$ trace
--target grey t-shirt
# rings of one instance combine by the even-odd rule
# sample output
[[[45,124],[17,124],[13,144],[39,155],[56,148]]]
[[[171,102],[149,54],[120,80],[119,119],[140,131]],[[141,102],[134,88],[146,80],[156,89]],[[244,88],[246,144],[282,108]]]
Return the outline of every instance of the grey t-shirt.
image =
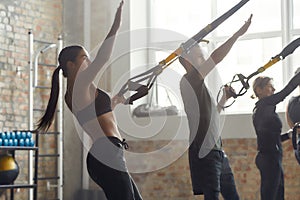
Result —
[[[221,150],[220,123],[220,115],[211,95],[205,84],[204,79],[201,79],[198,72],[195,70],[191,72],[184,75],[180,82],[180,88],[184,106],[185,111],[187,115],[190,132],[190,141],[191,145],[196,146],[199,153],[199,158],[203,158],[205,156],[213,149],[217,150]]]

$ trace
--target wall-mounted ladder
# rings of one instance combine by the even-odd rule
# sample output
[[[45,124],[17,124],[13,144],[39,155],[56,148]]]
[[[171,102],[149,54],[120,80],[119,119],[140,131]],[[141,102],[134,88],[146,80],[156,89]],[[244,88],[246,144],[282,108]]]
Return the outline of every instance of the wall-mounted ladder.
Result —
[[[57,66],[57,57],[63,46],[63,41],[61,36],[58,37],[57,42],[53,43],[40,40],[35,40],[32,31],[28,30],[29,46],[29,112],[29,130],[33,130],[35,128],[35,124],[44,112],[49,98],[51,87],[51,77],[52,73]],[[63,117],[63,85],[62,76],[60,76],[60,92],[57,110],[54,122],[47,134],[40,134],[39,141],[40,148],[39,150],[38,181],[38,195],[43,195],[42,200],[63,200]],[[30,152],[29,159],[29,168],[28,177],[30,182],[33,182],[33,167],[34,163],[33,154]],[[33,192],[32,189],[29,193],[29,199],[33,200]],[[44,75],[44,79],[40,77]]]

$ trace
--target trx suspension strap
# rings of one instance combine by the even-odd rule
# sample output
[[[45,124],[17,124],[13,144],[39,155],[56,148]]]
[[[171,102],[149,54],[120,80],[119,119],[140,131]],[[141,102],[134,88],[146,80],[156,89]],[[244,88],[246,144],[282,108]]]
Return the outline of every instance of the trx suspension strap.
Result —
[[[162,71],[176,60],[183,52],[187,52],[198,43],[202,41],[208,42],[202,39],[215,29],[228,18],[232,15],[238,10],[245,4],[250,0],[241,0],[241,1],[221,16],[215,20],[210,24],[209,24],[195,35],[184,43],[172,53],[165,59],[159,62],[159,64],[151,69],[145,72],[131,78],[122,86],[118,94],[120,96],[124,94],[128,91],[136,91],[136,93],[131,96],[126,100],[125,104],[132,104],[136,100],[148,94],[148,92],[151,88],[157,77]],[[148,82],[144,85],[140,83],[144,81]]]
[[[222,108],[226,108],[230,106],[234,103],[236,98],[245,94],[250,87],[249,82],[250,79],[254,76],[260,73],[261,73],[279,61],[285,59],[285,57],[286,57],[294,52],[296,48],[300,46],[300,38],[296,39],[290,43],[277,55],[271,58],[272,59],[263,66],[257,69],[258,70],[254,72],[247,77],[241,74],[235,74],[231,82],[224,85],[220,88],[217,98],[217,103],[219,100],[219,96],[222,90],[225,86],[230,86],[234,83],[236,82],[240,82],[242,84],[242,88],[240,89],[238,93],[235,93],[232,91],[231,90],[234,101],[230,104]]]

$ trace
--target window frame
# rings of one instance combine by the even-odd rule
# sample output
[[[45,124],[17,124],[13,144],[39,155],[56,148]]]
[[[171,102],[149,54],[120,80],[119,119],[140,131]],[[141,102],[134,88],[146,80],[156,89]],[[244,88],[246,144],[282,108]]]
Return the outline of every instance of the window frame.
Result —
[[[293,8],[293,2],[289,1],[281,0],[281,30],[277,31],[273,31],[252,33],[246,34],[242,37],[236,42],[257,39],[263,39],[274,38],[278,37],[282,39],[281,45],[282,49],[297,36],[300,37],[300,29],[293,29],[293,19],[294,15]],[[288,82],[297,67],[292,65],[297,65],[293,60],[293,56],[289,56],[280,62],[282,62],[282,82],[278,89],[279,89]],[[208,40],[212,41],[208,47],[209,53],[213,50],[218,42],[224,42],[229,36],[218,36],[212,32],[209,36]],[[146,22],[148,27],[153,27],[153,20],[155,20],[151,17],[155,15],[155,8],[152,4],[152,0],[147,1],[146,12],[148,12]],[[211,21],[218,17],[216,8],[217,4],[217,0],[212,0],[211,3],[212,7],[210,8],[212,14]],[[153,51],[149,51],[147,56],[150,63],[161,61],[155,58],[155,54]],[[174,51],[178,47],[177,43],[178,44],[185,41],[167,41],[169,42],[168,46],[174,47]],[[150,38],[149,41],[149,46],[155,46],[157,47],[165,45],[164,41],[152,43]],[[250,110],[242,112],[234,111],[225,112],[228,114],[241,114],[253,112]],[[278,112],[285,112],[285,107],[286,101],[280,106],[278,106]],[[151,102],[148,96],[147,103]],[[282,50],[278,49],[278,53]],[[273,55],[270,55],[270,59]],[[291,65],[293,67],[287,67]],[[232,77],[228,77],[229,79]],[[250,93],[250,91],[247,92]]]

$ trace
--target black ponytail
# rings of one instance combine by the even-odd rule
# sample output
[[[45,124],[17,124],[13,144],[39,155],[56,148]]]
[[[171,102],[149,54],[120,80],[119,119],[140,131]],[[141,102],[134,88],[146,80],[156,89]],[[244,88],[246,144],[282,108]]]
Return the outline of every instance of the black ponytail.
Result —
[[[43,133],[47,132],[52,123],[58,100],[59,92],[59,71],[61,68],[62,67],[57,67],[53,73],[52,77],[52,81],[50,97],[48,103],[46,110],[44,114],[39,121],[38,121],[36,130],[35,131],[39,133]]]
[[[67,64],[68,61],[74,62],[79,53],[83,48],[83,47],[78,45],[74,45],[72,46],[68,46],[63,49],[62,50],[59,55],[58,60],[59,64],[59,68],[58,66],[53,73],[52,78],[52,83],[50,96],[46,110],[44,114],[38,122],[37,127],[35,131],[39,133],[43,133],[47,132],[47,131],[51,125],[54,118],[54,116],[58,100],[59,92],[59,70],[62,69],[64,77],[68,77],[68,73]]]

